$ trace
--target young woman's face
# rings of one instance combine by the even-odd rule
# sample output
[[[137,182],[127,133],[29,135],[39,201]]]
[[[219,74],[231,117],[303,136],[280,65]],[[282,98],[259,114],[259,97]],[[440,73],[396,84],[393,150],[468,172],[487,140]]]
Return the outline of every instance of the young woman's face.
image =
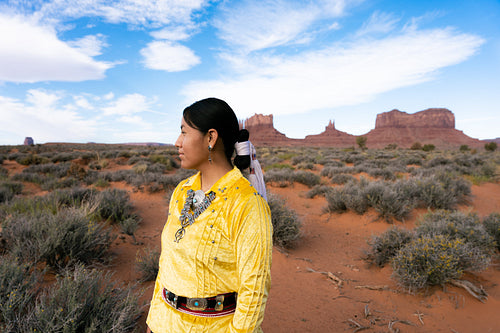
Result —
[[[200,168],[203,164],[208,163],[208,141],[207,136],[198,130],[188,125],[183,118],[181,124],[181,133],[175,143],[175,145],[178,149],[179,155],[181,162],[181,167],[187,169],[195,169],[200,170]]]

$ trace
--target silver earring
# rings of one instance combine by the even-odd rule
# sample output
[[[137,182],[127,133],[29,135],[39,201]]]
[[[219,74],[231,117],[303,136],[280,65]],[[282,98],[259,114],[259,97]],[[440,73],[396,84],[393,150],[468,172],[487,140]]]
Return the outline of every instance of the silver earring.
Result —
[[[211,153],[212,149],[212,147],[210,144],[208,147],[209,154],[208,159],[209,163],[212,163]]]

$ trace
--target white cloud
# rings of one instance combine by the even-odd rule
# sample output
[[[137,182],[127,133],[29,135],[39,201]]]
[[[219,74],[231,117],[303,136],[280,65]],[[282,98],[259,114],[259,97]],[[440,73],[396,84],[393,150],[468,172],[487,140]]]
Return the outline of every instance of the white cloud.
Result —
[[[95,108],[94,107],[88,100],[88,99],[83,96],[74,96],[73,99],[76,107],[80,107],[79,108],[91,110]]]
[[[163,28],[163,29],[151,32],[151,36],[155,38],[156,39],[160,39],[172,41],[179,41],[188,39],[191,35],[190,31],[193,27],[185,26],[176,26],[170,27],[171,26]]]
[[[373,13],[368,21],[364,23],[362,27],[358,30],[357,35],[360,36],[372,34],[377,34],[381,33],[384,34],[393,31],[396,25],[399,21],[399,19],[394,17],[392,14],[377,11]]]
[[[202,0],[117,0],[113,1],[105,0],[52,0],[44,4],[39,11],[40,16],[49,18],[65,16],[70,18],[89,17],[101,17],[111,23],[125,23],[133,25],[148,26],[156,27],[174,22],[181,23],[186,23],[191,21],[191,16],[193,11],[201,9],[206,1]]]
[[[449,29],[437,29],[410,33],[379,40],[363,41],[354,41],[349,44],[336,44],[322,50],[304,53],[294,57],[280,57],[274,56],[246,58],[240,59],[239,76],[229,79],[193,82],[183,89],[184,95],[191,101],[210,96],[217,96],[225,99],[238,110],[239,117],[251,116],[255,113],[292,114],[358,104],[369,100],[378,94],[403,87],[431,80],[438,70],[461,62],[473,55],[484,41],[477,36],[457,33]]]
[[[187,70],[200,63],[199,57],[195,55],[192,50],[182,45],[168,41],[153,41],[145,48],[140,51],[141,54],[144,58],[144,63],[147,68],[159,70],[163,70],[169,72],[175,72]]]
[[[346,1],[338,0],[307,2],[279,0],[257,1],[246,0],[241,2],[226,4],[220,17],[215,21],[215,25],[219,31],[219,37],[235,48],[246,53],[250,52],[284,45],[306,43],[311,40],[307,30],[320,19],[338,17],[344,12]],[[330,22],[330,27],[337,28],[336,24]]]
[[[25,101],[0,96],[0,117],[2,120],[2,128],[3,136],[0,136],[0,140],[8,142],[12,142],[12,138],[18,138],[19,144],[21,144],[20,138],[27,136],[33,137],[36,142],[51,142],[58,141],[85,142],[95,134],[96,123],[92,120],[85,119],[70,107],[62,107],[59,105],[60,97],[59,95],[40,90],[29,90]]]
[[[0,81],[25,82],[29,83],[52,80],[59,81],[79,81],[99,79],[104,78],[105,71],[113,66],[109,63],[96,61],[87,54],[78,49],[72,48],[66,43],[58,39],[55,30],[47,26],[40,26],[29,17],[11,16],[0,14]]]
[[[63,91],[56,92],[39,89],[30,89],[23,100],[0,96],[0,119],[2,119],[2,129],[0,133],[0,144],[16,142],[20,145],[26,136],[32,136],[37,143],[48,142],[127,142],[151,140],[155,137],[165,137],[155,130],[159,123],[141,117],[138,113],[145,112],[152,113],[151,107],[157,100],[137,94],[124,95],[116,99],[111,92],[104,96],[97,96],[88,94],[70,95]],[[94,110],[102,110],[102,114],[98,114]],[[113,141],[118,138],[124,141]],[[137,133],[141,133],[142,139],[140,137]],[[102,103],[106,104],[103,108]]]
[[[105,41],[105,36],[101,34],[96,35],[88,35],[74,41],[69,42],[68,45],[78,50],[82,53],[87,55],[90,57],[101,55],[102,53],[101,48],[109,46]]]
[[[139,94],[135,93],[131,94],[125,95],[113,101],[107,106],[102,108],[103,114],[106,116],[117,115],[126,116],[130,116],[136,113],[150,111],[152,103],[155,101],[149,101],[146,96]]]

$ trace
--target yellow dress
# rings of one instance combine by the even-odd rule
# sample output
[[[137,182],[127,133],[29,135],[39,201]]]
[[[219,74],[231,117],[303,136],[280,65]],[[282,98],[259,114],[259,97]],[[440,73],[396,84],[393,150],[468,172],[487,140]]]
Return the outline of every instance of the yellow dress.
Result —
[[[147,319],[147,323],[153,333],[198,332],[263,332],[260,328],[269,291],[272,248],[272,227],[269,206],[236,167],[224,176],[207,192],[214,191],[216,196],[209,207],[197,218],[193,224],[185,228],[185,235],[178,243],[174,242],[175,234],[180,227],[179,216],[186,199],[186,194],[189,189],[197,190],[201,189],[200,172],[181,182],[176,188],[170,201],[168,219],[164,227],[161,238],[162,248],[157,279]],[[238,292],[237,305],[235,313],[221,317],[201,317],[179,312],[165,303],[160,294],[163,288],[182,296],[193,298],[203,298],[231,292]]]

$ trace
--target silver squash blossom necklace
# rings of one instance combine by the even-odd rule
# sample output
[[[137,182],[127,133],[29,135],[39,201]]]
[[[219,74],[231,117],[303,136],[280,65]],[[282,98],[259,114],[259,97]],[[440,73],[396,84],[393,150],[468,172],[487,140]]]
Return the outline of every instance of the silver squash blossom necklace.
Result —
[[[181,227],[177,231],[175,234],[175,239],[174,241],[178,243],[185,235],[185,228],[189,226],[194,223],[196,218],[200,216],[211,204],[216,197],[215,192],[211,191],[207,195],[201,190],[195,191],[191,189],[187,191],[187,197],[180,215],[179,219]]]

